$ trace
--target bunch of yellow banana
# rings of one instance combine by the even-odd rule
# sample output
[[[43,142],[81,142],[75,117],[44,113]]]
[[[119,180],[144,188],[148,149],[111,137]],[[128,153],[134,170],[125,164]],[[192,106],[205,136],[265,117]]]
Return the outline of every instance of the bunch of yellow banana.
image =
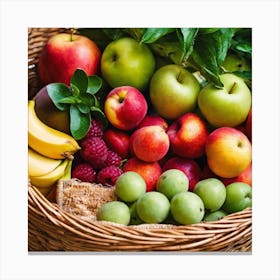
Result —
[[[45,156],[50,158],[57,159],[61,159],[70,157],[76,152],[80,149],[79,145],[73,137],[65,133],[52,128],[48,126],[41,121],[36,114],[35,109],[35,100],[28,100],[28,144],[32,149]]]
[[[64,159],[62,160],[49,158],[42,155],[33,150],[29,146],[28,151],[28,170],[30,182],[34,186],[36,186],[45,196],[51,191],[52,187],[56,185],[57,181],[61,179],[71,179],[71,173],[72,159]]]
[[[76,152],[81,148],[73,137],[67,134],[52,128],[46,125],[38,118],[34,109],[35,103],[34,99],[28,102],[28,171],[31,184],[35,186],[46,196],[59,179],[71,179],[71,170],[73,155]]]

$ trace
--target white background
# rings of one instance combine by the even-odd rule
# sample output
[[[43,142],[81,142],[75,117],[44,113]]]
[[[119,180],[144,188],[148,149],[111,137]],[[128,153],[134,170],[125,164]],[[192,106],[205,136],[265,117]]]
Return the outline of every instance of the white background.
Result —
[[[279,260],[279,190],[280,186],[279,177],[279,63],[279,1],[271,1],[130,1],[15,1],[1,1],[1,79],[0,83],[1,89],[1,151],[0,156],[1,162],[0,225],[0,279],[120,279],[216,279],[280,279]],[[160,27],[253,27],[253,188],[253,255],[187,254],[98,254],[28,255],[27,246],[27,93],[27,27],[67,27],[77,27]]]

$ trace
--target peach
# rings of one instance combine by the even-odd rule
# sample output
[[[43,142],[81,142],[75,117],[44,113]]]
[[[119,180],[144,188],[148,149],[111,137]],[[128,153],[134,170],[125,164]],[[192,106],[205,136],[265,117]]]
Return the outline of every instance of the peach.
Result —
[[[133,134],[132,139],[132,149],[137,158],[147,162],[154,162],[159,160],[163,158],[167,153],[169,149],[169,140],[168,136],[164,130],[164,129],[159,126],[156,125],[152,126],[148,126],[137,129]]]
[[[163,171],[165,171],[171,169],[178,169],[185,173],[189,180],[189,191],[193,191],[194,188],[196,184],[201,178],[201,172],[202,172],[200,167],[197,163],[196,161],[184,158],[176,157],[172,157],[166,161],[163,167]]]
[[[148,126],[157,125],[161,127],[166,131],[167,131],[168,125],[166,121],[161,117],[156,115],[146,115],[144,119],[141,122],[138,127],[139,128],[140,128]]]
[[[208,135],[208,130],[205,121],[201,117],[194,113],[186,113],[178,119],[173,122],[169,127],[167,131],[170,141],[171,150],[178,156],[193,159],[201,157],[205,152],[205,146]]]
[[[145,98],[143,94],[137,89],[133,87],[129,86],[120,86],[122,87],[117,87],[111,90],[107,96],[104,103],[104,111],[107,118],[110,123],[116,128],[127,131],[136,128],[144,118],[147,112],[148,106]]]
[[[158,162],[150,162],[152,163],[145,162],[135,157],[131,157],[124,165],[123,168],[123,172],[129,171],[133,171],[138,173],[138,174],[142,176],[146,183],[146,191],[152,191],[156,189],[156,183],[162,172],[162,170]]]
[[[252,186],[252,162],[243,172],[236,177],[232,178],[220,178],[224,184],[226,186],[232,183],[237,182],[242,182],[247,184],[251,186]]]
[[[238,176],[248,167],[251,162],[252,158],[252,149],[251,144],[249,140],[246,135],[237,129],[230,127],[222,127],[213,131],[208,137],[207,142],[205,147],[207,160],[208,165],[212,172],[221,177],[226,178],[233,178]]]
[[[124,159],[128,158],[129,154],[129,148],[130,138],[129,134],[120,130],[114,128],[110,128],[105,131],[103,135],[103,139],[107,145],[109,149],[110,149],[115,152],[123,159]]]

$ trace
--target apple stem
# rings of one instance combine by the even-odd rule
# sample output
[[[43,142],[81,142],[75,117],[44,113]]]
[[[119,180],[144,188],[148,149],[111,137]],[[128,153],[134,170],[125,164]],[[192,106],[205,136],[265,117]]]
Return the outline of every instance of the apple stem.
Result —
[[[70,30],[70,40],[72,43],[73,39],[73,35],[75,31],[74,27],[73,29],[72,27]]]
[[[235,81],[229,91],[229,94],[231,94],[236,86],[237,84]]]
[[[180,71],[177,77],[178,82],[180,82],[180,79],[181,71]]]

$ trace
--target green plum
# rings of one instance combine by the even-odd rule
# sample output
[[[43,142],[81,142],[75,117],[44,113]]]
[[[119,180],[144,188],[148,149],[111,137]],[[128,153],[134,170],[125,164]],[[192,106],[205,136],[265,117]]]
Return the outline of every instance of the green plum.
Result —
[[[162,173],[157,182],[156,187],[157,191],[163,193],[170,201],[174,195],[180,192],[183,192],[188,190],[189,186],[189,182],[188,178],[185,174],[185,173],[178,169],[170,169]]]
[[[189,224],[193,224],[201,222],[204,216],[205,210],[203,202],[199,196],[192,192],[183,192],[176,194],[172,199],[170,205],[173,218],[179,223],[185,225]]]
[[[213,212],[219,209],[220,209],[224,202],[226,197],[226,188],[222,181],[216,178],[208,178],[198,182],[195,186],[194,191],[202,200],[204,204],[205,208]]]
[[[141,220],[142,220],[146,223],[160,223],[164,221],[167,217],[169,213],[170,208],[170,204],[168,199],[166,196],[159,192],[153,191],[143,194],[137,201],[136,206],[137,212]]]
[[[117,179],[116,184],[116,193],[120,200],[124,201],[125,202],[133,202],[137,200],[140,196],[146,192],[146,184],[143,178],[137,173],[132,171],[129,171],[125,172]]]
[[[139,217],[138,212],[137,214],[136,204],[137,202],[136,201],[129,206],[130,212],[130,220],[129,225],[138,225],[143,223],[143,222]]]
[[[207,222],[208,221],[216,221],[221,219],[227,215],[228,214],[224,211],[222,210],[219,210],[205,214],[204,218],[203,220]]]
[[[228,213],[232,213],[241,211],[248,207],[252,207],[252,190],[251,186],[245,183],[241,182],[236,182],[228,185],[227,184],[226,191],[226,198],[222,208],[224,210]]]
[[[129,208],[124,202],[118,201],[111,201],[102,205],[99,209],[97,213],[97,220],[100,221],[107,221],[125,225],[128,225],[130,221],[130,212]]]

